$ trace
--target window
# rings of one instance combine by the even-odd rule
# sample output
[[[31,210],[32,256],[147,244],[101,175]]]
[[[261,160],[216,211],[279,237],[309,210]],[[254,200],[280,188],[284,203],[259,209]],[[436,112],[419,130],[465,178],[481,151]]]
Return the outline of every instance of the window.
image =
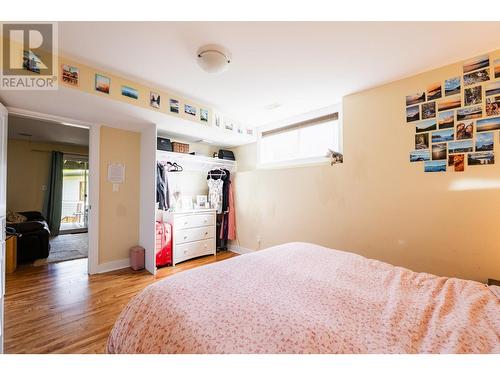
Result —
[[[260,166],[285,165],[295,165],[321,161],[325,160],[328,149],[340,152],[340,128],[338,112],[296,123],[280,128],[262,132],[259,143],[260,161]]]

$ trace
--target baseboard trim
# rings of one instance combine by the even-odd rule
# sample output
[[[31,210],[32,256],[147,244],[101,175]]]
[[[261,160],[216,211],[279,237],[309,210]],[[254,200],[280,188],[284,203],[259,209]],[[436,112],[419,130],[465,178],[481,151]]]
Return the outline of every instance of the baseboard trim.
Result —
[[[253,253],[251,252],[257,251],[251,249],[242,247],[237,245],[231,244],[229,244],[228,249],[229,250],[236,253],[241,255],[242,254]]]
[[[130,267],[130,259],[128,258],[124,258],[124,259],[98,264],[96,268],[97,268],[96,273],[103,273],[112,271],[116,270]]]

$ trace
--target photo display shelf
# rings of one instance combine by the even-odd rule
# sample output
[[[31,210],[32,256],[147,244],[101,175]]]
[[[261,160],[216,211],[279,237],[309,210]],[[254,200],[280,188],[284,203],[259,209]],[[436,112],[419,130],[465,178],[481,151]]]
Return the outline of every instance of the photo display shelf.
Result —
[[[198,171],[207,172],[214,169],[221,168],[225,169],[232,173],[237,171],[237,162],[235,161],[216,158],[205,156],[187,154],[158,150],[156,160],[162,162],[178,163],[182,167],[184,171]]]
[[[406,96],[405,100],[406,108],[406,124],[414,127],[414,150],[410,152],[410,162],[423,162],[424,172],[445,172],[449,170],[457,172],[464,172],[465,166],[490,165],[495,163],[494,151],[495,147],[495,138],[499,138],[500,122],[500,57],[492,61],[489,55],[483,55],[463,62],[462,75],[447,78],[443,81],[429,84],[426,89]]]

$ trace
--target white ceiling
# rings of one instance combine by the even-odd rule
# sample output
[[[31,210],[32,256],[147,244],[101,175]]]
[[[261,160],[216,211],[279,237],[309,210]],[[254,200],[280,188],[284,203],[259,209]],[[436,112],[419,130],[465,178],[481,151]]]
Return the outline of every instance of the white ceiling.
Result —
[[[46,121],[32,118],[9,115],[8,122],[8,138],[26,140],[36,142],[43,142],[83,146],[89,146],[89,130],[84,128],[63,125],[55,122]]]
[[[59,48],[64,54],[103,69],[113,70],[128,77],[156,85],[212,105],[248,125],[259,126],[337,103],[345,95],[467,58],[499,48],[500,22],[459,23],[455,22],[267,22],[100,22],[93,23],[75,22],[61,22],[59,26]],[[221,44],[231,51],[232,59],[230,69],[220,75],[210,75],[202,71],[196,64],[195,52],[200,46],[209,43]],[[280,102],[280,107],[270,110],[264,107]]]

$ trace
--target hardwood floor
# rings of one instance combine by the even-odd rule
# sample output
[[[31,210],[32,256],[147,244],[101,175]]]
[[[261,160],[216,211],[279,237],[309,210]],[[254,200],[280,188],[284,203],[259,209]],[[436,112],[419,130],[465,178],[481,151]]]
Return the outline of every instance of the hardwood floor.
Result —
[[[104,353],[108,335],[117,317],[129,300],[148,285],[160,279],[181,271],[230,258],[238,255],[231,252],[222,252],[214,256],[207,256],[184,262],[173,267],[161,268],[155,277],[145,271],[134,271],[127,269],[89,276],[87,272],[87,259],[82,259],[36,267],[30,266],[20,267],[15,273],[7,275],[6,282],[5,315],[5,353]]]

